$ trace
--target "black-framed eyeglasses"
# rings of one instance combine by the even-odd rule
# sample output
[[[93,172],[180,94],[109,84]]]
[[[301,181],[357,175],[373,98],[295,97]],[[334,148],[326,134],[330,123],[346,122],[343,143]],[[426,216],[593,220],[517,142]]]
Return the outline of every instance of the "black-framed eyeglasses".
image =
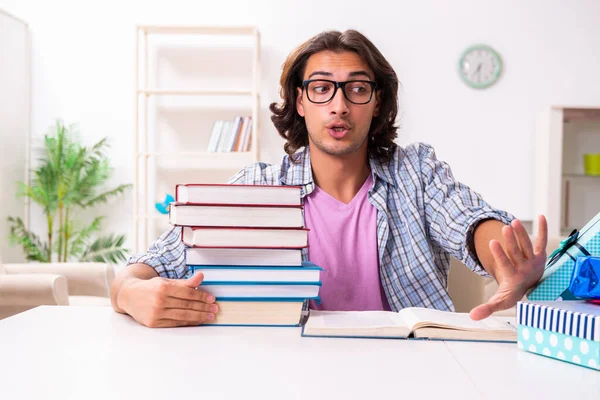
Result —
[[[320,79],[304,80],[302,85],[306,92],[308,100],[313,103],[320,104],[326,103],[332,100],[340,87],[344,95],[347,100],[354,104],[366,104],[370,102],[377,86],[376,82],[365,80],[353,80],[342,82]]]

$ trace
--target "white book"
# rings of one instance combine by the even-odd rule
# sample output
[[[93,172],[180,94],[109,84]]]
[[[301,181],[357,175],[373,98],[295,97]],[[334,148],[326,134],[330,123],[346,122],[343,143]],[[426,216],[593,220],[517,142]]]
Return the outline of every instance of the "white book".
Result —
[[[218,248],[185,248],[186,265],[219,265],[223,266],[230,265],[261,266],[302,266],[302,250],[280,249],[262,249],[256,248],[240,249]]]
[[[294,206],[283,207],[271,206],[205,205],[189,205],[173,203],[170,207],[169,212],[169,220],[172,225],[178,226],[213,227],[217,226],[228,227],[265,227],[300,228],[304,225],[302,208]]]
[[[216,152],[219,139],[220,132],[222,125],[223,121],[219,120],[218,120],[214,122],[211,133],[208,146],[207,151],[212,152]]]
[[[307,321],[303,329],[303,336],[390,338],[404,339],[409,338],[421,338],[447,340],[486,341],[497,341],[516,342],[517,336],[516,327],[496,317],[491,317],[478,321],[472,320],[468,313],[456,313],[416,307],[404,308],[398,312],[384,311],[325,311],[311,310]]]
[[[242,122],[242,118],[240,117],[235,117],[233,121],[233,123],[228,145],[226,151],[230,152],[234,151],[235,143],[239,134],[240,128],[240,126]]]
[[[231,128],[233,124],[233,121],[225,120],[227,121],[223,121],[223,123],[220,136],[220,140],[219,142],[217,151],[220,152],[224,152],[228,151],[228,148],[229,140],[231,132]]]
[[[303,301],[253,301],[245,299],[242,301],[218,301],[217,305],[219,309],[213,322],[202,325],[247,325],[286,326],[298,326],[302,317]]]
[[[194,247],[217,247],[240,248],[303,248],[308,246],[308,229],[302,228],[295,229],[285,228],[233,228],[211,227],[184,227],[182,231],[182,240],[187,246]]]
[[[301,187],[297,186],[269,185],[222,184],[178,184],[176,187],[176,202],[183,204],[228,204],[251,205],[301,205]]]

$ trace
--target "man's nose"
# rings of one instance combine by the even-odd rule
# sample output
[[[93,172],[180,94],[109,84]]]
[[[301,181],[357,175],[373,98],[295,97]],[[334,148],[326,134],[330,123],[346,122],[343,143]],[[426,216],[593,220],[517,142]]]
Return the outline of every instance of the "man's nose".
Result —
[[[349,112],[348,101],[345,96],[342,88],[339,88],[334,96],[331,101],[330,106],[330,110],[331,114],[336,115],[345,115]]]

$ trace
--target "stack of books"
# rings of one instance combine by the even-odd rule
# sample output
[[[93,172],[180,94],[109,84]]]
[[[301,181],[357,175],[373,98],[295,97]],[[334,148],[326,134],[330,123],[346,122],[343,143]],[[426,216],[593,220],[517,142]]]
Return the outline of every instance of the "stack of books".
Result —
[[[518,347],[526,351],[600,371],[600,305],[584,301],[549,301],[547,302],[518,302],[517,307],[518,339]]]
[[[224,325],[299,326],[302,317],[305,301],[317,300],[321,284],[320,275],[321,268],[311,263],[302,261],[302,249],[308,246],[308,231],[304,226],[300,187],[289,186],[233,185],[186,184],[176,186],[176,202],[170,206],[170,224],[182,227],[182,240],[187,246],[185,259],[191,273],[203,272],[204,279],[200,289],[216,297],[219,310],[213,324]]]

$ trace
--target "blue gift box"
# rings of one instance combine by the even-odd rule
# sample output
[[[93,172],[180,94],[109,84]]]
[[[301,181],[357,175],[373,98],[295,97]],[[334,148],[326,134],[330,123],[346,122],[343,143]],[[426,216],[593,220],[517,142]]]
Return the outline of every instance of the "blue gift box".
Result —
[[[600,212],[579,231],[573,231],[570,236],[561,243],[561,247],[553,252],[547,264],[543,275],[539,282],[530,292],[527,296],[528,299],[534,301],[550,301],[559,299],[568,300],[577,299],[569,289],[575,263],[578,257],[591,256],[600,256]]]
[[[586,256],[588,257],[578,257],[574,267],[569,290],[575,297],[583,299],[600,299],[600,257]]]
[[[600,306],[580,301],[557,301],[555,302],[541,302],[537,303],[521,302],[517,303],[517,316],[518,330],[517,343],[519,348],[528,352],[556,359],[600,371]]]

